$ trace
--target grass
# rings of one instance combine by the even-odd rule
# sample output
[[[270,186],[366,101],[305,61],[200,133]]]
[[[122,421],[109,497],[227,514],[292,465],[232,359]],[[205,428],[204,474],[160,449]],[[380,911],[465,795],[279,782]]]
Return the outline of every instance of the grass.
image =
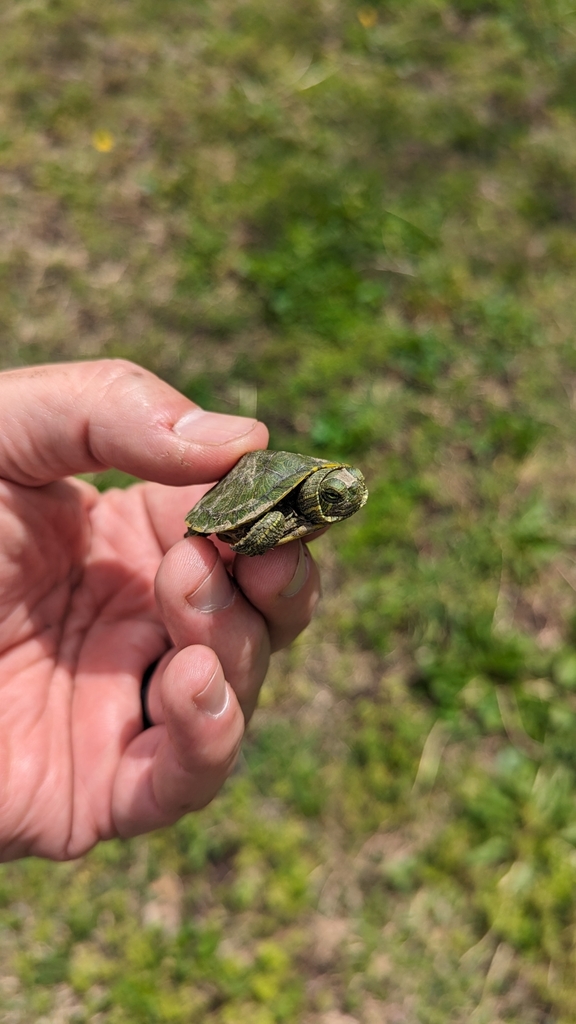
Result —
[[[574,285],[576,200],[576,14],[567,0],[407,0],[358,5],[349,0],[302,3],[105,0],[12,0],[0,13],[0,150],[2,366],[108,355],[137,359],[202,404],[227,412],[258,413],[271,426],[272,446],[349,459],[365,469],[372,495],[363,513],[314,545],[325,579],[324,609],[294,648],[277,656],[238,772],[212,807],[166,832],[125,844],[111,843],[71,866],[24,862],[1,869],[0,1006],[9,1022],[268,1024],[575,1022],[576,832],[576,554]]]

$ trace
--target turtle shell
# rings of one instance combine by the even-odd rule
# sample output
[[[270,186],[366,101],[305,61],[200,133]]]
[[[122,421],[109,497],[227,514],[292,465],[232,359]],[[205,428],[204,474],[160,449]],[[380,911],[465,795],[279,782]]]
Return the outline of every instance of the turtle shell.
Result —
[[[233,468],[202,498],[186,517],[186,524],[195,532],[208,534],[227,532],[257,519],[275,506],[312,473],[325,468],[339,468],[344,464],[283,451],[258,450],[243,455]]]

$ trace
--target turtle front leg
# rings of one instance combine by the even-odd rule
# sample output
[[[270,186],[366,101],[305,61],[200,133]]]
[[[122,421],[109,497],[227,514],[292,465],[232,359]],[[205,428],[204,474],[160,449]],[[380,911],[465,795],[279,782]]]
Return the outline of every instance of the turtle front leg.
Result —
[[[262,554],[276,546],[285,534],[287,529],[286,518],[280,510],[272,510],[255,523],[244,537],[232,545],[232,550],[237,553],[253,556]]]

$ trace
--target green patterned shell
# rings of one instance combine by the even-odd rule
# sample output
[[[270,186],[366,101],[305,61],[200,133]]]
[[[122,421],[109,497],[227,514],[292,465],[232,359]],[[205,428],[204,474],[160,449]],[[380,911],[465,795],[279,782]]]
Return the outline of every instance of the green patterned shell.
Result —
[[[344,464],[283,451],[259,450],[246,454],[198,503],[186,517],[186,523],[193,531],[206,534],[227,532],[257,519],[274,507],[310,475],[320,469],[339,468]]]

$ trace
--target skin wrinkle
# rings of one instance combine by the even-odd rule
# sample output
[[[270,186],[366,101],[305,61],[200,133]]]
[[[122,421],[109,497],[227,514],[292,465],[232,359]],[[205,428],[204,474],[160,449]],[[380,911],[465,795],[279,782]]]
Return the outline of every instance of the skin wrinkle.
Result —
[[[164,815],[168,814],[171,817],[175,815],[179,816],[184,813],[189,813],[195,809],[195,801],[193,797],[185,802],[181,800],[173,801],[171,806],[169,807],[162,803],[159,795],[156,791],[156,788],[159,783],[154,772],[152,774],[152,789],[155,801],[160,810]],[[182,774],[182,778],[186,780],[192,790],[194,782],[194,775],[183,765],[178,757],[177,751],[173,750],[174,757]]]
[[[25,762],[33,762],[33,774],[39,784],[28,788],[28,801],[23,813],[19,807],[20,823],[15,832],[16,839],[23,835],[29,835],[34,832],[34,828],[30,828],[38,801],[42,801],[42,792],[48,788],[49,799],[47,803],[53,803],[53,793],[59,793],[58,812],[54,817],[58,819],[59,827],[61,820],[61,807],[67,807],[68,834],[71,826],[72,814],[72,801],[61,800],[62,788],[60,782],[54,787],[54,773],[49,766],[59,764],[58,758],[52,757],[50,747],[45,753],[40,766],[37,751],[43,750],[43,744],[38,744],[32,739],[28,744],[27,749],[35,751],[34,756],[29,755]],[[48,705],[54,698],[54,679],[59,675],[57,666],[53,672],[49,672],[50,684],[45,690],[45,697],[42,703],[35,701],[32,707],[33,719],[26,723],[26,735],[28,739],[37,730],[42,731],[43,721],[47,714]],[[10,759],[9,766],[19,764],[19,778],[22,774],[23,756],[20,750]],[[62,742],[58,730],[53,730],[50,746],[52,750]],[[2,819],[10,818],[9,801],[5,801]],[[67,681],[68,697],[67,705],[70,710],[70,677],[63,671]],[[71,759],[66,762],[68,767],[69,791],[71,795],[72,779],[70,770]],[[68,731],[64,729],[64,737]]]
[[[67,693],[67,699],[66,703],[69,726],[66,731],[68,747],[68,786],[69,792],[67,820],[68,824],[64,834],[65,838],[62,844],[63,852],[68,849],[73,834],[76,803],[76,795],[78,782],[77,775],[74,769],[73,748],[72,713],[74,690],[74,674],[57,661],[51,680],[51,684],[46,692],[48,697],[53,693],[54,688],[58,686],[58,675],[62,673],[63,679],[62,686],[66,685]],[[57,731],[53,730],[51,737],[52,748],[59,745],[61,739],[57,735]],[[50,757],[50,763],[57,763],[57,758]]]
[[[146,406],[150,412],[148,420],[149,427],[165,427],[166,413],[160,414],[156,412],[156,407],[151,405],[142,394],[139,394],[143,380],[146,380],[146,375],[134,372],[134,368],[131,364],[121,361],[121,366],[113,368],[114,372],[103,388],[96,404],[92,403],[89,407],[86,419],[86,449],[92,457],[97,459],[102,465],[109,460],[103,460],[97,453],[98,447],[94,434],[96,430],[102,429],[101,424],[94,424],[95,414],[104,403],[110,400],[111,393],[119,381],[128,382],[132,378],[132,388],[127,387],[122,397],[125,402],[131,390],[139,395],[139,407]],[[113,427],[107,426],[107,433],[113,432]]]
[[[258,652],[263,644],[267,650],[266,653],[269,657],[269,644],[264,640],[268,635],[265,630],[263,636],[258,644],[255,638],[251,638],[246,636],[237,659],[237,665],[240,675],[245,675],[249,666],[252,662],[256,663]],[[242,701],[246,699],[247,694],[242,692],[242,688],[237,688],[239,699]]]
[[[52,616],[57,620],[61,620],[67,613],[70,592],[79,580],[79,566],[72,561],[67,567],[65,574],[60,580],[52,578],[45,573],[41,573],[36,588],[40,592],[35,595],[34,590],[28,589],[23,593],[19,604],[14,607],[13,614],[20,610],[29,621],[31,636],[34,629],[34,621],[45,617],[41,607],[45,601],[56,609]],[[22,558],[15,553],[14,562],[16,580],[21,573]],[[0,621],[0,628],[6,625],[7,619]],[[14,589],[10,588],[11,598],[14,602]],[[17,639],[21,642],[27,638],[24,634]],[[3,652],[8,649],[3,647]]]
[[[54,622],[45,622],[41,629],[36,628],[32,620],[35,611],[38,619],[43,599],[30,609],[22,605],[14,609],[14,615],[4,620],[0,625],[4,627],[9,623],[11,618],[17,618],[16,612],[20,612],[21,621],[19,627],[17,622],[15,627],[10,628],[11,637],[7,637],[0,645],[0,654],[3,659],[9,657],[13,650],[35,639],[39,640],[43,637],[47,637],[52,633],[56,638],[52,645],[55,651],[62,638],[62,625],[59,614],[53,616]],[[68,613],[70,598],[68,598],[65,607],[64,614]],[[23,631],[28,624],[28,632]]]
[[[99,458],[92,443],[92,420],[96,403],[93,391],[95,381],[106,371],[111,377],[106,383],[99,398],[100,403],[106,399],[118,377],[124,370],[124,364],[118,366],[118,370],[116,374],[114,365],[107,361],[106,367],[99,367],[93,377],[80,387],[80,397],[84,400],[87,393],[89,398],[87,405],[87,415],[84,416],[81,433],[82,445],[88,459],[92,460],[103,470],[108,468],[106,461]]]
[[[76,595],[81,593],[85,582],[84,573],[80,565],[71,564],[69,574],[69,591],[65,609],[60,617],[61,626],[60,635],[60,659],[64,660],[70,669],[75,671],[77,660],[70,656],[68,650],[74,650],[75,645],[79,655],[81,647],[82,628],[78,626],[76,630],[77,640],[75,644],[66,643],[71,639],[65,635],[70,629],[73,607]],[[86,526],[85,535],[91,535],[90,515],[86,515]],[[89,610],[92,617],[94,614],[93,605]],[[90,540],[87,539],[87,547]]]
[[[173,817],[161,804],[157,794],[155,785],[156,779],[154,771],[153,771],[147,776],[146,783],[146,787],[150,801],[157,812],[160,819],[164,818],[168,823],[172,821]]]
[[[167,814],[166,809],[162,808],[155,790],[155,774],[154,767],[156,759],[162,741],[161,726],[151,728],[147,733],[148,744],[152,746],[145,755],[151,763],[152,770],[144,776],[144,781],[140,780],[140,787],[134,797],[142,795],[142,786],[144,787],[147,797],[147,804],[151,805],[156,814],[158,822],[157,827],[164,827],[172,823],[176,818]],[[114,798],[117,779],[115,779],[111,807],[111,818],[118,836],[127,838],[135,834],[130,828],[122,829],[116,818],[120,810],[119,804]],[[126,813],[126,809],[122,807],[125,822],[131,820]]]
[[[23,642],[35,635],[45,634],[49,628],[56,630],[58,636],[61,636],[61,624],[67,620],[74,591],[80,585],[82,576],[78,563],[73,560],[68,562],[64,577],[59,580],[48,574],[41,573],[36,587],[41,591],[35,598],[33,590],[27,589],[19,605],[14,608],[15,613],[20,608],[29,623],[29,636],[21,635],[8,646],[2,646],[2,653],[6,654],[14,643]],[[51,621],[45,621],[48,613],[42,609],[45,601],[53,610],[50,616]],[[40,621],[44,621],[44,626],[39,634],[33,623]],[[16,569],[22,559],[15,558]],[[6,625],[6,619],[0,625]],[[60,624],[60,630],[55,624]]]
[[[79,849],[82,853],[84,844],[80,843],[76,835],[80,821],[80,816],[76,812],[77,805],[81,803],[79,795],[82,791],[85,795],[83,806],[88,809],[84,813],[81,823],[84,828],[87,816],[94,836],[99,836],[98,822],[92,810],[92,806],[89,792],[85,785],[84,781],[74,769],[74,764],[72,770],[72,791],[70,801],[72,812],[68,838],[64,844],[64,851],[63,860],[74,859],[78,854]],[[116,838],[118,834],[117,830],[108,838]]]
[[[11,735],[9,731],[0,734],[0,749],[2,757],[2,762],[6,767],[5,771],[0,774],[0,808],[3,808],[9,800],[9,794],[14,788],[11,783],[13,772],[14,757],[11,754]],[[0,862],[2,859],[2,852],[0,847]]]
[[[227,778],[233,767],[242,745],[244,737],[242,733],[228,756],[223,760],[211,765],[212,770],[218,770],[222,769]],[[198,769],[196,768],[192,771],[183,764],[178,756],[178,752],[175,751],[178,762],[185,773],[190,774],[197,774]]]
[[[22,378],[25,380],[32,379],[38,377],[44,377],[50,375],[50,370],[47,366],[33,367],[27,368],[13,368],[15,369],[5,371],[5,376],[8,380],[13,379]]]
[[[97,404],[106,400],[116,381],[124,375],[132,372],[133,368],[130,363],[120,360],[116,361],[106,360],[106,365],[98,367],[93,376],[80,389],[80,396],[84,399],[87,393],[89,398],[87,405],[88,412],[83,421],[82,438],[83,447],[87,457],[97,463],[103,470],[108,468],[106,461],[99,458],[92,443],[92,421]],[[95,381],[104,374],[108,374],[110,379],[106,381],[96,402],[93,392]]]
[[[152,783],[155,801],[164,815],[168,814],[171,820],[184,814],[199,810],[208,805],[212,799],[212,795],[209,790],[201,799],[197,793],[202,792],[202,787],[198,785],[198,771],[192,771],[183,766],[174,750],[176,761],[182,773],[182,780],[187,782],[192,792],[190,798],[185,800],[179,799],[172,801],[169,807],[163,806],[158,795],[155,791],[155,775],[152,776]],[[226,773],[225,778],[229,773],[229,757],[224,762]],[[220,763],[217,768],[218,776],[222,774]]]
[[[2,414],[3,420],[2,431],[0,435],[0,444],[8,441],[13,437],[19,437],[21,433],[21,429],[19,420],[10,410],[3,410]],[[10,475],[6,477],[0,464],[0,481],[7,484],[12,481]],[[13,466],[17,471],[17,462]],[[0,453],[4,450],[0,446]]]
[[[22,425],[19,418],[14,417],[9,430],[3,430],[4,436],[2,440],[4,453],[8,458],[8,480],[18,482],[26,485],[31,481],[26,466],[30,459],[30,430],[26,428],[26,424]],[[9,446],[6,451],[5,445]]]
[[[40,436],[32,421],[27,428],[19,424],[15,436],[19,438],[19,446],[21,450],[16,453],[15,471],[11,472],[11,479],[28,487],[38,487],[43,486],[52,480],[69,472],[71,467],[75,471],[95,471],[102,467],[92,461],[87,465],[85,453],[81,451],[81,431],[80,435],[80,447],[78,443],[78,428],[80,424],[68,415],[62,418],[64,429],[60,431],[50,400],[54,401],[54,395],[46,396],[42,395],[36,396],[36,400],[43,405],[44,414],[39,417],[44,424],[44,428]],[[60,437],[60,449],[62,456],[54,465],[49,476],[44,475],[39,480],[37,466],[44,466],[47,461],[45,447],[46,437],[54,434]],[[57,426],[55,431],[49,429],[50,421]],[[81,452],[75,453],[78,446]]]
[[[72,608],[77,594],[81,594],[84,581],[84,574],[73,561],[69,567],[68,575],[70,581],[65,609],[60,617],[60,641],[57,647],[59,654],[48,685],[45,691],[45,708],[55,699],[55,689],[63,688],[67,691],[65,697],[59,698],[65,702],[69,727],[62,731],[68,742],[68,755],[67,759],[69,796],[64,806],[68,808],[66,827],[63,834],[61,859],[67,859],[74,848],[73,834],[77,817],[79,773],[75,770],[73,742],[73,731],[71,727],[71,720],[74,691],[74,680],[86,635],[86,630],[79,627],[73,630]],[[90,517],[86,510],[84,514],[84,549],[88,551],[92,534]],[[62,739],[57,730],[50,734],[52,750],[55,744],[60,746]],[[89,816],[93,818],[91,806],[89,801],[85,801],[84,806]],[[58,758],[48,757],[49,763],[58,763]],[[96,823],[93,819],[93,834],[97,837]],[[61,676],[62,684],[58,683]]]

